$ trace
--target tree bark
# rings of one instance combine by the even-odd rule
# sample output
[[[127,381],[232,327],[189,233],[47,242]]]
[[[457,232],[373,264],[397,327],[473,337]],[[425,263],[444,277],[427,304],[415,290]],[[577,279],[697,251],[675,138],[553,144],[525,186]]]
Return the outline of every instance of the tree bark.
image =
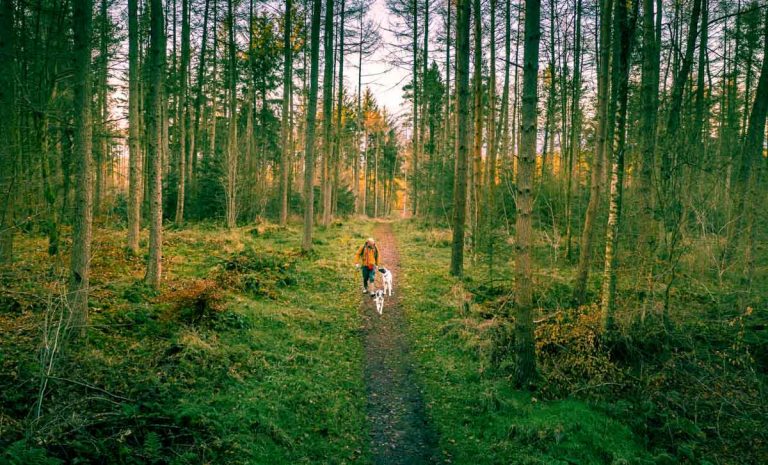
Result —
[[[187,152],[187,121],[188,117],[187,106],[188,72],[190,56],[190,45],[189,0],[182,0],[181,52],[179,76],[180,84],[177,118],[179,143],[178,176],[177,200],[175,216],[175,223],[180,226],[184,220],[184,214],[186,179],[187,169],[186,165],[188,157]]]
[[[0,264],[12,262],[14,252],[14,209],[16,172],[15,168],[16,152],[14,137],[16,116],[15,99],[16,80],[15,53],[14,0],[0,0],[0,111],[3,115],[0,119]]]
[[[654,5],[655,0],[643,0],[643,41],[641,81],[641,99],[642,113],[640,123],[642,162],[639,179],[639,192],[641,199],[643,223],[641,227],[639,242],[649,253],[653,246],[649,242],[654,237],[651,224],[653,216],[653,177],[656,161],[656,130],[659,99],[658,94],[660,66],[660,49],[656,39]]]
[[[139,83],[140,75],[139,62],[138,0],[128,0],[129,72],[129,153],[130,161],[129,172],[128,225],[127,248],[134,255],[139,254],[139,242],[141,215],[141,206],[143,202],[143,174],[144,170],[143,163],[143,154],[140,139],[140,128],[139,103],[140,94]]]
[[[763,149],[766,126],[766,117],[768,113],[768,10],[766,10],[764,41],[764,55],[759,79],[748,121],[747,131],[742,146],[738,180],[741,187],[737,196],[737,205],[735,211],[740,213],[739,222],[747,221],[747,231],[743,234],[740,227],[736,236],[727,238],[732,242],[736,242],[740,234],[745,235],[745,274],[749,285],[752,281],[754,270],[754,259],[753,255],[754,239],[753,229],[757,208],[761,201],[761,193],[759,187],[759,175],[765,164]]]
[[[235,31],[236,19],[233,9],[233,0],[228,0],[228,39],[229,61],[229,120],[228,137],[225,168],[226,226],[231,229],[236,226],[237,218],[237,191],[238,161],[239,156],[238,145],[237,116],[237,73]]]
[[[289,171],[289,160],[291,156],[293,142],[290,113],[292,110],[290,103],[292,91],[293,67],[293,54],[291,38],[292,28],[292,0],[286,0],[285,5],[285,13],[283,43],[284,51],[283,88],[282,117],[282,150],[280,164],[280,226],[286,226],[288,217],[288,193]]]
[[[418,0],[413,0],[412,4],[413,12],[413,44],[412,42],[413,62],[412,80],[413,110],[412,143],[412,171],[411,175],[412,189],[412,214],[417,216],[418,210],[419,180],[419,163],[421,147],[419,145],[419,102],[418,61]]]
[[[314,157],[315,131],[318,85],[318,68],[320,41],[321,0],[313,0],[313,7],[311,25],[311,37],[310,42],[311,52],[310,83],[307,110],[305,145],[305,170],[304,193],[305,203],[302,248],[305,252],[312,251],[313,210],[314,194],[313,186],[314,174]]]
[[[338,54],[339,52],[338,67],[338,93],[336,109],[336,120],[334,138],[334,174],[333,207],[331,211],[333,215],[338,204],[336,200],[336,193],[338,190],[338,182],[342,149],[342,134],[343,94],[344,60],[345,36],[345,0],[341,0]]]
[[[533,313],[533,288],[531,262],[533,190],[536,162],[537,90],[540,31],[540,0],[525,0],[525,37],[523,71],[523,87],[521,115],[521,132],[520,163],[516,186],[516,228],[515,289],[515,349],[516,363],[514,376],[517,386],[529,386],[536,378],[536,367]]]
[[[616,271],[618,242],[622,208],[623,193],[624,162],[629,70],[629,62],[634,31],[634,18],[628,19],[627,1],[615,1],[612,76],[611,91],[617,113],[615,119],[617,128],[614,133],[615,140],[611,141],[614,145],[611,173],[610,198],[605,248],[605,259],[602,289],[601,310],[603,317],[603,325],[606,332],[615,331]]]
[[[472,175],[474,184],[471,195],[472,201],[471,209],[472,213],[472,242],[477,243],[479,233],[478,229],[481,222],[481,210],[480,199],[482,198],[483,178],[482,152],[483,138],[483,110],[482,101],[483,97],[482,80],[482,13],[480,0],[473,0],[474,47],[473,62],[473,86],[474,108],[473,112],[474,122],[473,151],[473,164]]]
[[[572,198],[574,170],[574,165],[580,159],[581,143],[581,119],[582,115],[580,102],[582,86],[581,77],[581,51],[582,31],[581,27],[582,15],[582,0],[576,0],[574,67],[574,73],[572,85],[572,93],[570,139],[566,177],[566,204],[565,208],[566,236],[566,258],[570,261],[572,257]]]
[[[465,224],[468,157],[469,153],[468,129],[469,117],[469,42],[470,28],[469,24],[470,8],[470,0],[457,0],[456,18],[456,88],[457,96],[456,105],[457,113],[456,136],[456,156],[454,188],[453,228],[451,261],[450,270],[452,275],[459,277],[463,276],[464,240],[464,232]]]
[[[579,304],[583,303],[586,297],[587,282],[592,258],[592,249],[595,223],[599,205],[600,204],[604,149],[608,114],[608,81],[609,77],[611,16],[613,0],[601,0],[599,40],[600,41],[598,83],[596,140],[590,185],[590,192],[580,244],[580,250],[576,281],[574,288],[574,300]]]
[[[194,192],[194,176],[196,172],[197,158],[197,140],[200,135],[200,121],[202,114],[202,107],[204,100],[203,90],[206,52],[207,45],[208,25],[210,0],[206,0],[203,17],[203,29],[200,47],[200,55],[197,73],[196,88],[196,94],[194,102],[194,121],[189,141],[190,145],[189,150],[188,176],[190,185],[190,189]]]
[[[324,32],[324,63],[323,86],[323,155],[321,167],[321,201],[322,207],[321,224],[326,227],[331,221],[331,189],[330,174],[333,145],[332,130],[333,83],[334,53],[334,0],[326,0]]]
[[[150,23],[150,35],[148,95],[146,107],[147,143],[147,158],[149,171],[150,221],[149,254],[145,280],[150,286],[158,287],[162,274],[162,165],[163,139],[163,93],[165,70],[165,53],[164,14],[161,0],[151,0]]]
[[[92,13],[92,0],[74,1],[72,15],[74,38],[73,97],[74,119],[74,147],[76,187],[73,220],[73,235],[68,292],[69,315],[68,326],[80,335],[85,335],[88,318],[88,303],[92,231],[93,199],[93,184],[92,171],[93,167],[92,146],[91,95]]]

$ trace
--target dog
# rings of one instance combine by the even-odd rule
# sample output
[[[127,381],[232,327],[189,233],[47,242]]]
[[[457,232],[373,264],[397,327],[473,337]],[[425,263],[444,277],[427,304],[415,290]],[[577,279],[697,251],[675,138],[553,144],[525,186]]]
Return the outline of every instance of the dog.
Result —
[[[384,298],[384,291],[380,289],[378,289],[374,292],[373,297],[376,307],[376,311],[381,315],[383,314]]]
[[[388,294],[388,296],[392,296],[393,288],[393,276],[391,271],[385,268],[379,268],[379,272],[381,273],[383,285],[383,292]]]

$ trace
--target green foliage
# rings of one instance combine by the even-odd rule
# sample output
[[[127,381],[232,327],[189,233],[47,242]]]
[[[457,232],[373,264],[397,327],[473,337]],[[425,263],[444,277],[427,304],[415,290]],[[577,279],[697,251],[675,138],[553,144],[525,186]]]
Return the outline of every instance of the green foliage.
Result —
[[[571,264],[542,268],[535,287],[538,365],[543,382],[533,397],[511,390],[509,380],[514,368],[514,309],[510,270],[515,256],[502,254],[494,282],[484,279],[485,266],[469,267],[462,283],[447,276],[448,249],[439,247],[434,239],[446,231],[413,228],[414,222],[398,223],[402,257],[401,280],[412,331],[433,419],[445,436],[443,447],[454,463],[559,463],[560,459],[576,463],[764,463],[768,458],[765,454],[767,406],[760,400],[765,388],[766,310],[758,305],[742,307],[743,293],[724,288],[713,294],[711,287],[682,285],[671,294],[672,303],[681,308],[672,327],[664,328],[660,314],[634,305],[644,305],[634,281],[619,279],[619,332],[607,335],[602,330],[602,315],[596,305],[571,308]],[[547,256],[548,243],[538,242],[535,251],[541,263]]]
[[[365,397],[361,377],[362,347],[357,335],[359,326],[357,281],[349,266],[354,245],[366,234],[355,231],[365,226],[353,223],[318,231],[317,256],[300,256],[298,229],[263,224],[230,232],[207,225],[166,233],[166,279],[159,295],[151,295],[136,278],[144,264],[120,252],[94,263],[94,303],[87,343],[76,345],[58,359],[44,399],[41,420],[33,423],[27,414],[37,398],[40,368],[36,350],[40,343],[38,326],[44,315],[32,311],[1,318],[0,417],[4,429],[0,441],[0,463],[22,464],[91,463],[149,464],[366,463]],[[270,298],[256,297],[233,286],[222,286],[219,276],[238,278],[250,275],[259,279],[262,287],[276,292]],[[96,229],[97,256],[107,250],[120,250],[122,236]],[[110,276],[110,287],[104,287],[100,281],[111,268],[123,269],[123,275]],[[40,293],[44,283],[38,280],[36,290]]]
[[[446,266],[449,248],[424,248],[426,232],[415,231],[404,224],[398,224],[402,262],[399,284],[410,320],[414,354],[418,363],[430,417],[438,429],[443,455],[458,464],[524,463],[529,464],[578,463],[647,463],[648,457],[627,426],[601,412],[599,408],[578,400],[558,400],[513,390],[508,374],[513,367],[507,366],[513,345],[512,326],[504,322],[500,314],[494,315],[483,305],[508,296],[506,292],[493,291],[480,285],[476,288],[486,290],[485,297],[472,304],[469,315],[463,310],[464,286],[448,276]]]
[[[3,462],[9,465],[58,465],[64,463],[63,461],[53,457],[48,456],[47,451],[44,449],[31,446],[24,440],[15,442],[8,447],[2,456]]]

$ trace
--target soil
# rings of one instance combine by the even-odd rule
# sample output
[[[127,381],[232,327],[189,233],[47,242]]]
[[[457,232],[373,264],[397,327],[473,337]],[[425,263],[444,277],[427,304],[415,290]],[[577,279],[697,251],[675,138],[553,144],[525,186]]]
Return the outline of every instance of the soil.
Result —
[[[409,351],[406,317],[399,302],[398,278],[399,274],[399,258],[396,240],[388,223],[378,223],[374,231],[380,255],[379,262],[393,272],[394,294],[386,297],[383,315],[376,313],[373,299],[367,295],[362,297],[361,309],[364,325],[364,371],[367,399],[367,417],[370,433],[372,460],[375,465],[409,465],[438,463],[437,446],[437,437],[427,418],[420,390],[415,378],[413,363]],[[376,288],[381,288],[380,276],[377,272]]]

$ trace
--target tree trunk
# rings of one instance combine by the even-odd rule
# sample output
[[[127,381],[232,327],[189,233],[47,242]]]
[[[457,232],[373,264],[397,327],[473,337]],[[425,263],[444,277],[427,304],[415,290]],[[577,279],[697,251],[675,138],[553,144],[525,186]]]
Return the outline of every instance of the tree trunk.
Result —
[[[554,121],[556,84],[555,31],[555,0],[550,0],[549,5],[550,9],[549,20],[550,25],[549,30],[549,79],[548,94],[546,108],[545,127],[541,166],[541,174],[542,178],[549,173],[548,164],[548,156],[554,160],[553,144],[554,136]]]
[[[108,127],[108,82],[108,23],[107,0],[101,0],[99,7],[99,17],[98,26],[99,34],[98,81],[96,86],[98,119],[96,139],[98,143],[95,153],[95,178],[93,202],[94,216],[100,216],[103,210],[104,197],[106,193],[105,184],[105,171],[108,155],[108,141],[107,137]]]
[[[127,248],[134,255],[139,254],[139,242],[141,215],[141,206],[143,202],[143,154],[140,139],[139,99],[140,95],[139,85],[140,73],[139,67],[138,10],[138,0],[128,0],[129,72],[129,153],[130,161],[129,172],[128,225]]]
[[[506,173],[509,169],[511,157],[510,150],[509,101],[510,79],[511,41],[511,0],[505,0],[505,10],[504,55],[504,80],[500,105],[501,105],[501,119],[500,123],[501,133],[501,156],[504,157],[502,163],[502,174]]]
[[[161,0],[151,0],[150,25],[150,38],[148,95],[146,109],[147,140],[148,144],[147,158],[149,171],[150,224],[149,253],[147,268],[145,279],[150,286],[158,287],[162,274],[162,178],[163,112],[163,93],[165,70],[165,53],[164,14]]]
[[[574,165],[580,159],[581,139],[581,120],[582,116],[580,102],[582,86],[581,79],[581,48],[582,34],[581,30],[582,10],[582,0],[576,0],[574,67],[574,73],[572,85],[572,93],[570,139],[566,177],[566,204],[565,208],[566,236],[566,258],[570,261],[572,257],[572,197],[574,170]]]
[[[493,207],[494,191],[496,179],[496,159],[497,155],[496,128],[496,20],[496,10],[497,0],[490,0],[490,22],[489,37],[490,59],[489,67],[488,102],[487,144],[487,165],[486,169],[487,211],[489,219],[493,212]]]
[[[611,91],[617,113],[615,119],[617,127],[614,133],[615,140],[610,142],[614,144],[611,174],[609,211],[605,247],[605,260],[602,290],[601,310],[603,317],[603,325],[606,332],[614,331],[615,327],[616,273],[617,253],[623,196],[624,156],[625,148],[629,69],[629,62],[633,40],[636,8],[632,19],[628,19],[627,2],[617,0],[615,4],[614,21],[612,77]],[[639,5],[635,1],[635,8]]]
[[[194,176],[196,172],[197,156],[197,140],[200,135],[200,122],[204,97],[203,91],[206,51],[207,46],[208,24],[210,0],[206,0],[203,18],[203,26],[202,37],[200,47],[200,54],[196,85],[196,95],[194,103],[194,122],[191,134],[189,140],[190,145],[189,150],[188,176],[190,184],[190,189],[194,192]]]
[[[326,0],[324,34],[324,64],[323,87],[323,155],[321,167],[321,201],[322,207],[321,224],[326,227],[331,221],[331,190],[330,173],[333,144],[332,133],[333,80],[334,56],[334,0]]]
[[[608,102],[608,85],[610,57],[610,50],[611,12],[614,0],[601,0],[599,40],[600,44],[598,82],[596,143],[591,176],[589,201],[585,215],[585,220],[581,236],[579,260],[576,281],[574,288],[574,300],[579,304],[585,302],[587,283],[592,257],[592,249],[595,223],[601,195],[602,166],[606,133]]]
[[[525,0],[525,42],[524,49],[520,163],[516,186],[516,244],[515,273],[515,304],[516,308],[515,327],[515,352],[516,356],[515,381],[518,386],[527,386],[535,380],[536,372],[535,345],[533,315],[533,289],[531,261],[533,190],[536,162],[536,135],[537,89],[540,30],[540,0]]]
[[[311,38],[310,43],[311,51],[310,86],[308,98],[305,144],[305,172],[304,191],[305,203],[302,248],[305,252],[312,250],[313,209],[314,195],[313,185],[314,171],[314,159],[315,129],[318,86],[318,69],[320,41],[321,0],[313,0],[313,6],[311,26]]]
[[[72,18],[74,36],[73,98],[74,120],[74,147],[76,186],[73,220],[73,239],[70,263],[70,273],[68,290],[69,318],[69,327],[81,335],[85,335],[88,318],[88,303],[92,231],[93,199],[93,186],[92,171],[93,167],[92,150],[91,92],[92,0],[74,1]]]
[[[233,0],[228,0],[228,18],[229,26],[228,30],[229,66],[229,121],[227,151],[225,166],[226,172],[225,176],[226,222],[227,228],[231,229],[236,226],[237,216],[237,198],[238,152],[237,117],[237,76],[236,47],[234,30],[236,23],[236,18],[233,11]]]
[[[473,0],[474,48],[473,53],[473,85],[474,107],[473,113],[474,121],[473,152],[473,165],[472,174],[473,178],[472,201],[471,209],[472,213],[472,241],[476,246],[479,234],[478,228],[481,221],[481,209],[480,200],[482,196],[483,169],[482,160],[483,130],[483,109],[482,102],[483,98],[482,79],[482,13],[480,0]]]
[[[685,87],[691,70],[698,32],[698,23],[702,0],[693,0],[693,4],[686,47],[681,68],[675,76],[671,95],[666,129],[664,149],[662,153],[661,174],[662,186],[666,196],[673,194],[670,190],[670,185],[677,162],[675,157],[676,149],[679,145],[675,142],[680,125],[680,115]]]
[[[641,99],[642,111],[640,123],[642,162],[639,179],[639,192],[641,199],[643,223],[640,233],[639,244],[649,251],[654,247],[649,242],[654,237],[652,223],[654,203],[653,198],[653,173],[655,168],[656,130],[659,99],[658,94],[660,66],[660,54],[659,45],[656,41],[654,6],[654,0],[643,0],[643,37],[641,89]]]
[[[766,123],[766,116],[768,112],[768,10],[766,10],[763,61],[745,136],[741,151],[741,161],[738,178],[740,187],[737,197],[737,205],[735,211],[740,214],[739,223],[746,221],[748,230],[744,233],[745,239],[745,272],[748,284],[751,284],[754,270],[753,253],[754,242],[753,225],[758,205],[761,201],[762,193],[759,189],[759,175],[765,163],[763,151]],[[740,227],[736,236],[727,238],[732,242],[737,242],[740,231]]]
[[[463,276],[464,240],[464,231],[465,225],[468,157],[469,153],[468,129],[469,117],[469,42],[470,28],[469,24],[470,8],[470,0],[457,0],[456,20],[456,88],[457,96],[456,105],[457,113],[456,136],[456,156],[454,186],[454,203],[452,249],[450,270],[452,275],[459,277]]]
[[[187,167],[187,121],[188,117],[187,106],[188,70],[189,66],[190,52],[189,0],[182,0],[182,8],[181,53],[179,79],[180,80],[178,110],[177,115],[179,146],[179,158],[177,200],[175,218],[175,223],[180,226],[184,220],[184,214],[185,194]]]
[[[411,175],[412,189],[412,214],[415,216],[418,212],[419,180],[419,160],[420,156],[419,135],[419,112],[418,59],[418,0],[413,0],[412,4],[413,12],[413,41],[412,45],[413,59],[412,84],[413,106],[412,143],[412,171]]]
[[[345,0],[341,0],[339,36],[338,85],[338,92],[336,114],[336,128],[334,136],[334,165],[333,202],[332,214],[334,214],[337,206],[336,195],[338,191],[338,183],[342,150],[342,125],[343,103],[343,82],[345,35]]]
[[[14,232],[14,211],[16,168],[15,170],[16,151],[14,137],[16,116],[15,93],[15,68],[14,57],[17,52],[15,47],[14,8],[14,0],[0,0],[0,115],[0,173],[0,217],[0,264],[9,263],[13,258]]]
[[[282,121],[282,150],[280,164],[280,226],[286,226],[288,217],[288,202],[289,160],[291,156],[292,148],[292,133],[290,112],[292,112],[290,101],[290,95],[292,94],[293,64],[291,35],[292,31],[292,0],[286,0],[285,5],[285,13],[283,43],[284,51],[283,88]]]

